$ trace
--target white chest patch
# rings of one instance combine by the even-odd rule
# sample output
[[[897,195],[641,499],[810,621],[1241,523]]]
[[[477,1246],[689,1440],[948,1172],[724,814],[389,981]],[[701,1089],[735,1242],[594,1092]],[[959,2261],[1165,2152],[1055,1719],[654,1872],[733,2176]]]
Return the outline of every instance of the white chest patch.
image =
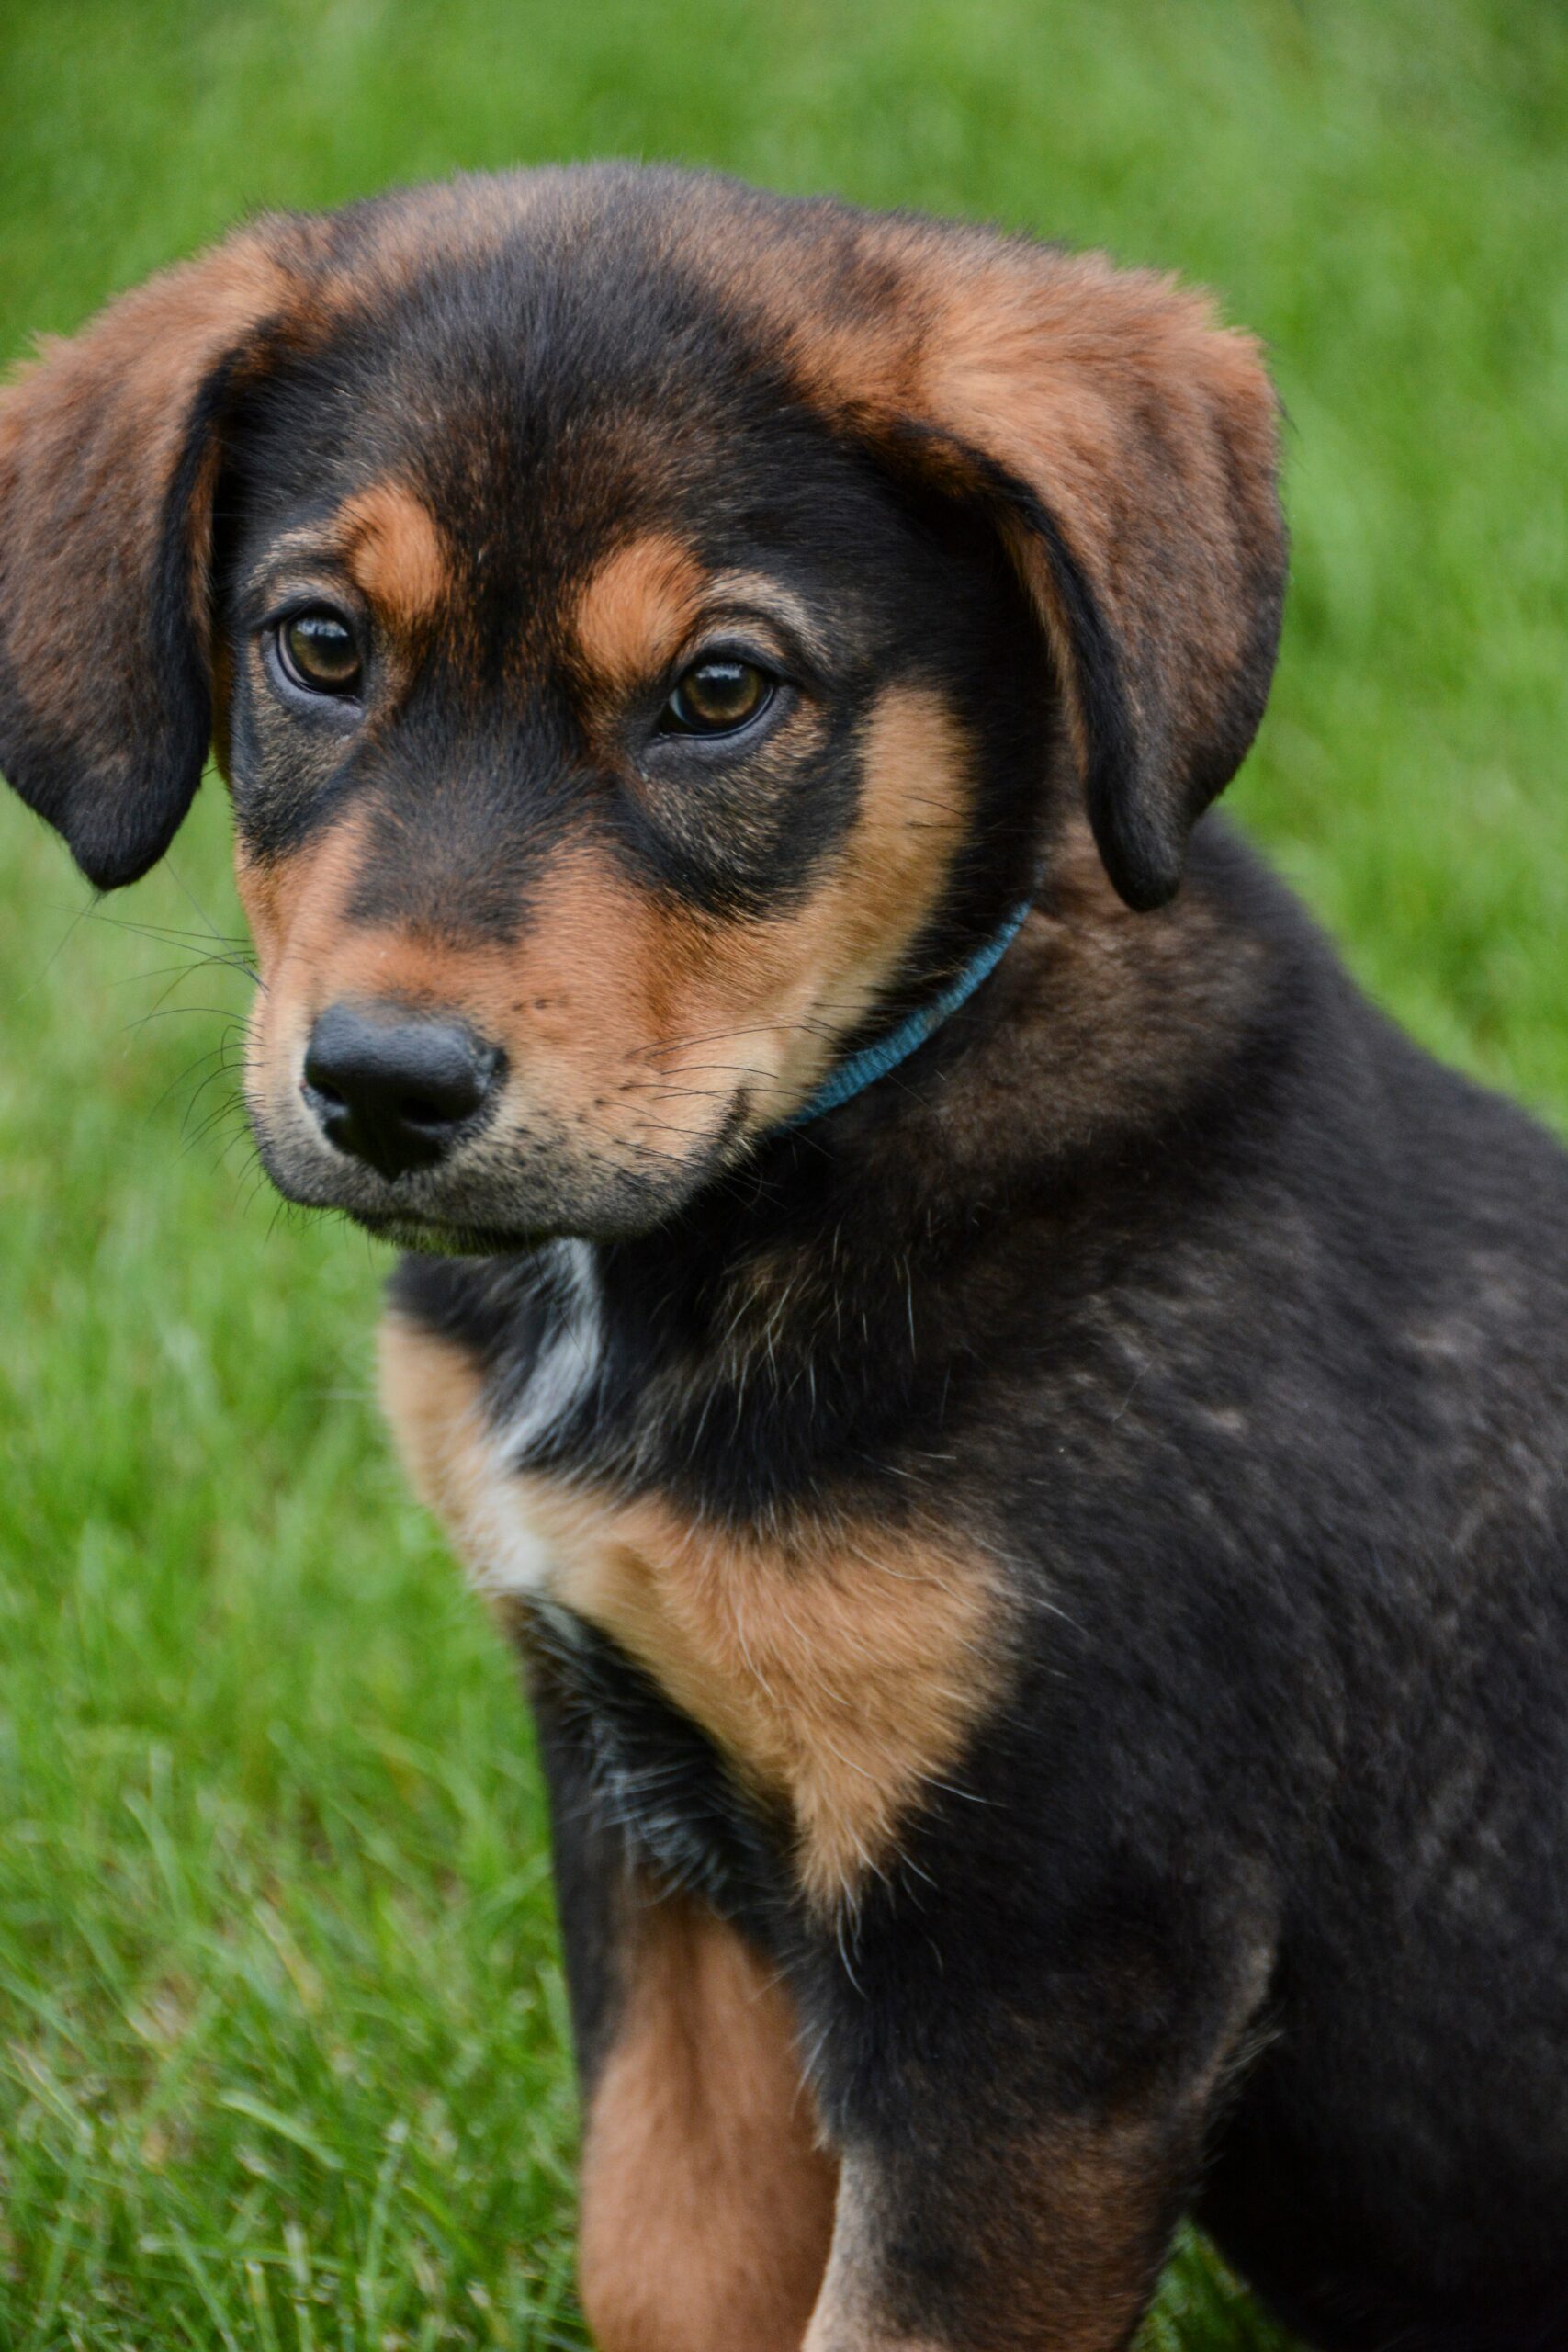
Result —
[[[533,1453],[565,1419],[591,1388],[600,1365],[604,1343],[597,1270],[591,1245],[578,1239],[556,1244],[554,1253],[560,1320],[541,1347],[531,1375],[511,1416],[486,1434],[479,1449],[478,1523],[470,1536],[469,1570],[476,1584],[488,1594],[541,1598],[549,1594],[553,1554],[530,1525],[524,1487],[516,1476]]]
[[[528,1454],[566,1418],[586,1393],[598,1373],[604,1344],[598,1273],[592,1245],[579,1239],[555,1244],[555,1270],[561,1304],[561,1319],[541,1348],[529,1380],[510,1419],[495,1432],[504,1458],[515,1468],[525,1466]]]
[[[557,1317],[539,1350],[532,1373],[506,1419],[490,1422],[476,1372],[446,1344],[390,1317],[382,1331],[382,1397],[414,1485],[446,1524],[478,1590],[494,1597],[547,1598],[554,1583],[555,1549],[536,1533],[528,1509],[528,1484],[520,1475],[533,1455],[587,1395],[597,1376],[604,1348],[596,1263],[591,1244],[570,1240],[554,1246],[552,1272]]]

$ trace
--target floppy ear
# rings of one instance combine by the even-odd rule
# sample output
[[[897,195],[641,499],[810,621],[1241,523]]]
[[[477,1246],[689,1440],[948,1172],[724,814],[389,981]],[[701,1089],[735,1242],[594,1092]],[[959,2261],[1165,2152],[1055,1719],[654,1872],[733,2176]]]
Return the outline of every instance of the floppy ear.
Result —
[[[219,422],[229,392],[289,297],[290,278],[262,230],[254,230],[118,299],[80,337],[50,345],[0,396],[0,769],[22,797],[62,833],[81,870],[102,889],[135,880],[167,849],[197,786],[210,739],[209,575]]]
[[[1208,297],[1159,276],[976,231],[859,220],[810,294],[785,296],[792,364],[811,397],[835,410],[844,426],[991,507],[1035,608],[1062,691],[1089,816],[1104,865],[1122,897],[1137,910],[1160,905],[1179,886],[1189,829],[1239,766],[1260,721],[1277,651],[1285,576],[1285,536],[1277,496],[1277,405],[1255,341],[1218,326]]]

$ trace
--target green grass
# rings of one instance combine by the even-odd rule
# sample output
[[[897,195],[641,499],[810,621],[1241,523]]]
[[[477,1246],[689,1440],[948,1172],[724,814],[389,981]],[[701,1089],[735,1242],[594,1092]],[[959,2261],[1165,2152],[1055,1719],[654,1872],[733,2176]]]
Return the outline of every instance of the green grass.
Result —
[[[581,2343],[570,2287],[573,2124],[539,1791],[508,1667],[392,1470],[369,1397],[369,1338],[381,1268],[362,1241],[280,1216],[250,1177],[222,1051],[243,985],[199,945],[235,930],[220,795],[209,790],[170,868],[93,916],[60,850],[9,802],[0,820],[0,2348],[244,2346],[265,2352]],[[784,186],[999,217],[1201,276],[1270,340],[1288,404],[1296,576],[1279,689],[1235,804],[1337,932],[1360,976],[1431,1044],[1568,1125],[1565,505],[1568,502],[1568,31],[1559,10],[1523,0],[1123,0],[1064,7],[991,0],[571,7],[489,0],[154,0],[143,6],[10,0],[0,26],[0,355],[10,356],[258,202],[322,203],[450,167],[609,153],[713,162]],[[1156,2341],[1230,2352],[1270,2338],[1198,2255],[1168,2285]]]

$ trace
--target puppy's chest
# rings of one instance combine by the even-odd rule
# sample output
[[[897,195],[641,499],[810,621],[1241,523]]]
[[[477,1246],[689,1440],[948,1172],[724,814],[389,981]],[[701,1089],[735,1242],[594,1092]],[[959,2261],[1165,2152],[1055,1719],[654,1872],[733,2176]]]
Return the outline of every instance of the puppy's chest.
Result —
[[[995,1700],[1006,1646],[1004,1600],[989,1556],[947,1530],[874,1521],[851,1512],[796,1514],[766,1529],[706,1520],[656,1491],[622,1492],[583,1472],[529,1465],[552,1419],[580,1404],[588,1363],[578,1340],[547,1341],[511,1409],[496,1415],[473,1360],[462,1347],[398,1317],[384,1330],[383,1394],[408,1469],[481,1592],[545,1608],[557,1623],[580,1624],[614,1645],[718,1752],[737,1781],[789,1825],[795,1869],[807,1901],[830,1905],[896,1848],[900,1824],[933,1781],[951,1776],[975,1724]]]

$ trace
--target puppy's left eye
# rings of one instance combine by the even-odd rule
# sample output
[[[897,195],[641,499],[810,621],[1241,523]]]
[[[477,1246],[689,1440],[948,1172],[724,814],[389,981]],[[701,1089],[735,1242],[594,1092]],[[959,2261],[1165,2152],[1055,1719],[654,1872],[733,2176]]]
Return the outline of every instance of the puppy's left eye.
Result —
[[[759,715],[773,698],[775,681],[753,664],[737,659],[712,657],[694,664],[681,676],[660,716],[660,732],[710,737],[735,732]]]

